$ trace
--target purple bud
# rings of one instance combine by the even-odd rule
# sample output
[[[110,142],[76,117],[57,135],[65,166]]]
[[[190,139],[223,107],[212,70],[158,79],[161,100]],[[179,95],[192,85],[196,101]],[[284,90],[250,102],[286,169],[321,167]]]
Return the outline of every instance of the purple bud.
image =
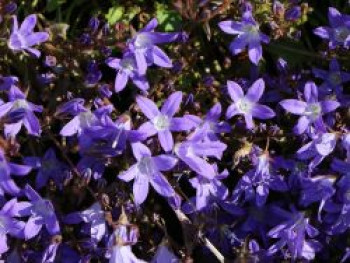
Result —
[[[215,80],[213,76],[211,75],[207,75],[209,76],[205,76],[203,80],[204,81],[204,85],[207,87],[208,87],[212,86]]]
[[[292,8],[287,10],[285,14],[285,19],[290,21],[294,21],[299,19],[301,16],[301,8],[300,6],[296,6]]]
[[[100,22],[98,18],[96,17],[92,17],[90,20],[88,26],[89,24],[89,28],[93,31],[91,32],[96,32],[98,29]]]
[[[86,33],[83,33],[80,38],[80,43],[86,45],[90,45],[92,41],[90,35]]]
[[[251,3],[247,1],[244,1],[241,8],[241,12],[243,13],[247,12],[251,12],[253,11],[253,7]]]
[[[112,55],[112,49],[106,46],[105,46],[101,48],[101,52],[104,56],[108,57]]]
[[[10,14],[14,13],[15,12],[17,8],[17,4],[13,2],[11,2],[6,5],[5,6],[4,11],[5,9],[5,13]]]

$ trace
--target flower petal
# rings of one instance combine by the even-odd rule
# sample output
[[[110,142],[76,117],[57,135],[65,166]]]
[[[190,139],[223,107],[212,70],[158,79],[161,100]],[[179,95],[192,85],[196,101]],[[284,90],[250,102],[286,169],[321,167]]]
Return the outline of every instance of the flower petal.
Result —
[[[141,96],[137,96],[136,101],[141,110],[147,118],[151,120],[158,116],[160,113],[156,104],[151,100],[145,97]]]
[[[263,79],[261,78],[257,80],[256,80],[248,90],[246,96],[249,100],[249,101],[254,102],[258,102],[262,95],[263,95],[265,87],[265,83]]]
[[[182,101],[182,96],[183,96],[182,92],[178,91],[179,92],[175,92],[168,97],[170,98],[167,99],[162,107],[161,112],[166,115],[171,117],[175,115],[175,114],[178,110]]]

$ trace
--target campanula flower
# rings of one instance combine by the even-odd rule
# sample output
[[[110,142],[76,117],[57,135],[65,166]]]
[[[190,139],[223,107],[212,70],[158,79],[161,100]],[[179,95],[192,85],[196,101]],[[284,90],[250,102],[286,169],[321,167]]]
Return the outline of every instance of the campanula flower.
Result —
[[[302,212],[294,211],[290,214],[290,216],[288,220],[278,225],[269,231],[268,234],[271,238],[280,239],[268,249],[270,254],[275,254],[280,252],[285,253],[284,255],[286,258],[289,254],[293,261],[297,259],[301,259],[312,260],[315,258],[315,253],[321,248],[321,244],[317,240],[313,239],[319,234],[319,231],[309,223],[310,219],[305,217],[305,216]],[[287,247],[287,252],[283,252],[283,248]]]
[[[34,14],[27,16],[20,26],[18,25],[17,16],[13,16],[13,25],[12,32],[8,41],[8,47],[14,51],[26,51],[36,56],[36,57],[40,57],[41,52],[33,47],[34,46],[42,43],[48,40],[49,36],[48,32],[34,32],[34,28],[37,22],[37,16]]]
[[[319,88],[320,88],[320,94],[327,95],[331,93],[334,93],[341,98],[341,96],[343,92],[343,83],[349,82],[350,80],[350,74],[345,72],[341,71],[341,67],[336,59],[332,59],[329,66],[329,71],[324,70],[316,68],[313,68],[313,73],[316,77],[321,79],[324,81]]]
[[[24,190],[25,194],[31,202],[19,202],[16,209],[19,215],[23,217],[26,216],[30,216],[25,226],[24,230],[24,234],[26,239],[30,239],[36,236],[40,231],[45,224],[46,229],[50,235],[56,235],[60,233],[60,228],[59,223],[56,216],[54,208],[50,200],[44,199],[29,185],[27,185]]]
[[[25,224],[24,222],[20,221],[15,218],[17,215],[15,206],[17,205],[17,199],[14,198],[9,201],[4,205],[0,211],[0,255],[6,252],[9,248],[7,244],[7,234],[19,238],[24,238],[23,231]]]
[[[64,179],[66,178],[63,176],[69,172],[68,166],[63,163],[57,159],[56,154],[53,148],[49,148],[45,153],[42,158],[38,157],[25,157],[24,162],[31,167],[38,170],[36,176],[35,185],[36,189],[40,189],[47,185],[49,179],[52,179],[59,188],[61,188]]]
[[[121,59],[112,57],[106,60],[106,62],[109,67],[113,68],[117,71],[117,75],[115,80],[115,84],[114,86],[115,92],[119,92],[125,88],[129,79],[131,79],[135,86],[137,86],[141,90],[146,92],[149,88],[149,84],[147,80],[145,75],[140,73],[138,70],[135,58],[134,58],[130,52],[126,52]]]
[[[330,26],[331,27],[325,26],[314,29],[314,33],[323,39],[329,39],[329,48],[334,49],[339,46],[343,46],[345,48],[349,48],[350,44],[350,16],[348,15],[342,14],[336,9],[332,7],[329,7],[328,12],[328,18]]]
[[[318,91],[317,87],[314,82],[309,82],[305,83],[304,91],[304,95],[305,101],[302,101],[294,99],[287,99],[280,102],[280,105],[287,111],[293,114],[301,116],[299,119],[297,124],[294,128],[294,132],[297,134],[302,134],[313,124],[318,131],[325,131],[325,125],[323,121],[322,116],[337,109],[340,105],[338,101],[330,100],[318,101]]]
[[[257,65],[262,57],[262,49],[261,42],[268,44],[270,40],[268,36],[260,32],[259,24],[253,19],[252,12],[248,11],[243,14],[241,22],[231,21],[231,20],[219,22],[219,26],[225,33],[234,35],[238,35],[231,43],[229,48],[231,52],[235,55],[242,52],[248,45],[248,52],[249,58],[251,62]]]
[[[253,121],[253,117],[259,119],[269,119],[274,117],[275,115],[274,111],[270,108],[266,106],[257,103],[263,95],[265,88],[265,84],[262,78],[254,82],[245,95],[242,89],[239,84],[233,81],[227,81],[228,92],[233,102],[228,108],[226,114],[227,119],[237,115],[243,115],[245,119],[247,129],[253,129],[254,125]]]
[[[42,112],[42,106],[36,105],[26,100],[25,94],[16,87],[14,87],[8,91],[9,102],[0,105],[0,118],[4,118],[5,122],[6,122],[5,126],[4,133],[6,137],[15,137],[19,132],[23,124],[27,130],[30,135],[39,136],[41,133],[41,129],[40,124],[38,119],[34,113],[37,112]]]
[[[323,159],[329,155],[334,149],[336,145],[337,139],[337,138],[336,134],[332,133],[322,133],[316,135],[311,142],[308,143],[303,146],[297,151],[297,155],[299,159],[304,160],[308,160],[312,159],[309,163],[309,170],[310,172],[323,161]]]
[[[130,40],[128,44],[128,48],[134,56],[135,58],[138,71],[141,74],[145,74],[147,69],[148,65],[156,64],[157,66],[169,68],[173,66],[171,60],[164,51],[157,46],[157,44],[162,44],[176,41],[180,35],[179,33],[168,33],[154,32],[154,30],[157,26],[158,22],[156,18],[154,18]]]
[[[143,203],[147,197],[149,190],[149,184],[161,195],[167,197],[173,196],[175,193],[175,191],[161,172],[171,170],[175,166],[177,162],[177,158],[173,156],[169,155],[160,155],[152,157],[151,152],[148,147],[141,143],[133,143],[132,146],[134,156],[137,161],[137,163],[133,165],[126,171],[122,173],[117,177],[122,180],[128,182],[134,179],[133,187],[133,191],[135,203],[139,205]]]
[[[147,122],[140,126],[139,131],[144,134],[148,137],[158,134],[158,138],[161,146],[167,153],[173,149],[174,143],[173,137],[170,131],[187,131],[193,128],[193,123],[187,119],[183,117],[173,117],[178,110],[180,106],[182,99],[182,92],[175,92],[169,96],[169,97],[164,103],[160,111],[155,103],[149,99],[145,97],[139,96],[136,99],[136,101],[141,110],[146,116],[150,121]]]
[[[5,193],[16,196],[20,194],[21,190],[16,184],[14,180],[11,177],[11,175],[22,176],[26,175],[31,171],[31,167],[26,165],[21,165],[10,162],[6,159],[5,155],[2,149],[0,147],[0,197],[3,197]]]

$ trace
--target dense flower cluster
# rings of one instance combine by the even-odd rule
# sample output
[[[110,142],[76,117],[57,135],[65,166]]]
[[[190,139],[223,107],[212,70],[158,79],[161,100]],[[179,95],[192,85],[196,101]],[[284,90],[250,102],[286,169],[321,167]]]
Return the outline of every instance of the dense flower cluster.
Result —
[[[305,3],[297,1],[275,1],[266,6],[271,17],[268,23],[259,5],[244,1],[219,5],[202,0],[193,7],[187,6],[177,14],[190,25],[175,32],[156,30],[162,23],[155,18],[140,16],[140,31],[124,23],[107,23],[100,17],[91,18],[85,31],[78,37],[69,36],[68,25],[49,23],[43,15],[28,14],[19,25],[19,18],[23,12],[12,0],[0,4],[0,205],[0,258],[8,262],[153,262],[191,262],[212,262],[245,258],[250,262],[314,261],[321,262],[348,262],[350,258],[350,124],[349,110],[350,98],[349,74],[350,17],[333,7],[328,8],[328,26],[318,24],[305,39],[314,38],[320,52],[300,50],[281,45],[283,38],[298,44],[307,32],[297,31],[309,14]],[[275,51],[280,49],[314,56],[326,63],[292,65],[290,57]],[[207,51],[200,41],[215,42],[218,53]],[[203,65],[205,55],[214,65]],[[239,70],[233,73],[229,70],[236,62]],[[182,9],[183,1],[175,1],[175,7]],[[225,33],[234,35],[234,39],[225,39]]]

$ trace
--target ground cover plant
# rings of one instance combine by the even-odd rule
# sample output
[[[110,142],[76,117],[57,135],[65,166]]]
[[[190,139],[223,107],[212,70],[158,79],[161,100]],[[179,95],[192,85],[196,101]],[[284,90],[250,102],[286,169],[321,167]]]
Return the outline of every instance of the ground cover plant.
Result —
[[[20,1],[0,0],[0,260],[7,262],[94,262],[126,263],[143,262],[350,262],[350,2],[343,0],[275,0],[184,0],[126,1],[46,0]]]

